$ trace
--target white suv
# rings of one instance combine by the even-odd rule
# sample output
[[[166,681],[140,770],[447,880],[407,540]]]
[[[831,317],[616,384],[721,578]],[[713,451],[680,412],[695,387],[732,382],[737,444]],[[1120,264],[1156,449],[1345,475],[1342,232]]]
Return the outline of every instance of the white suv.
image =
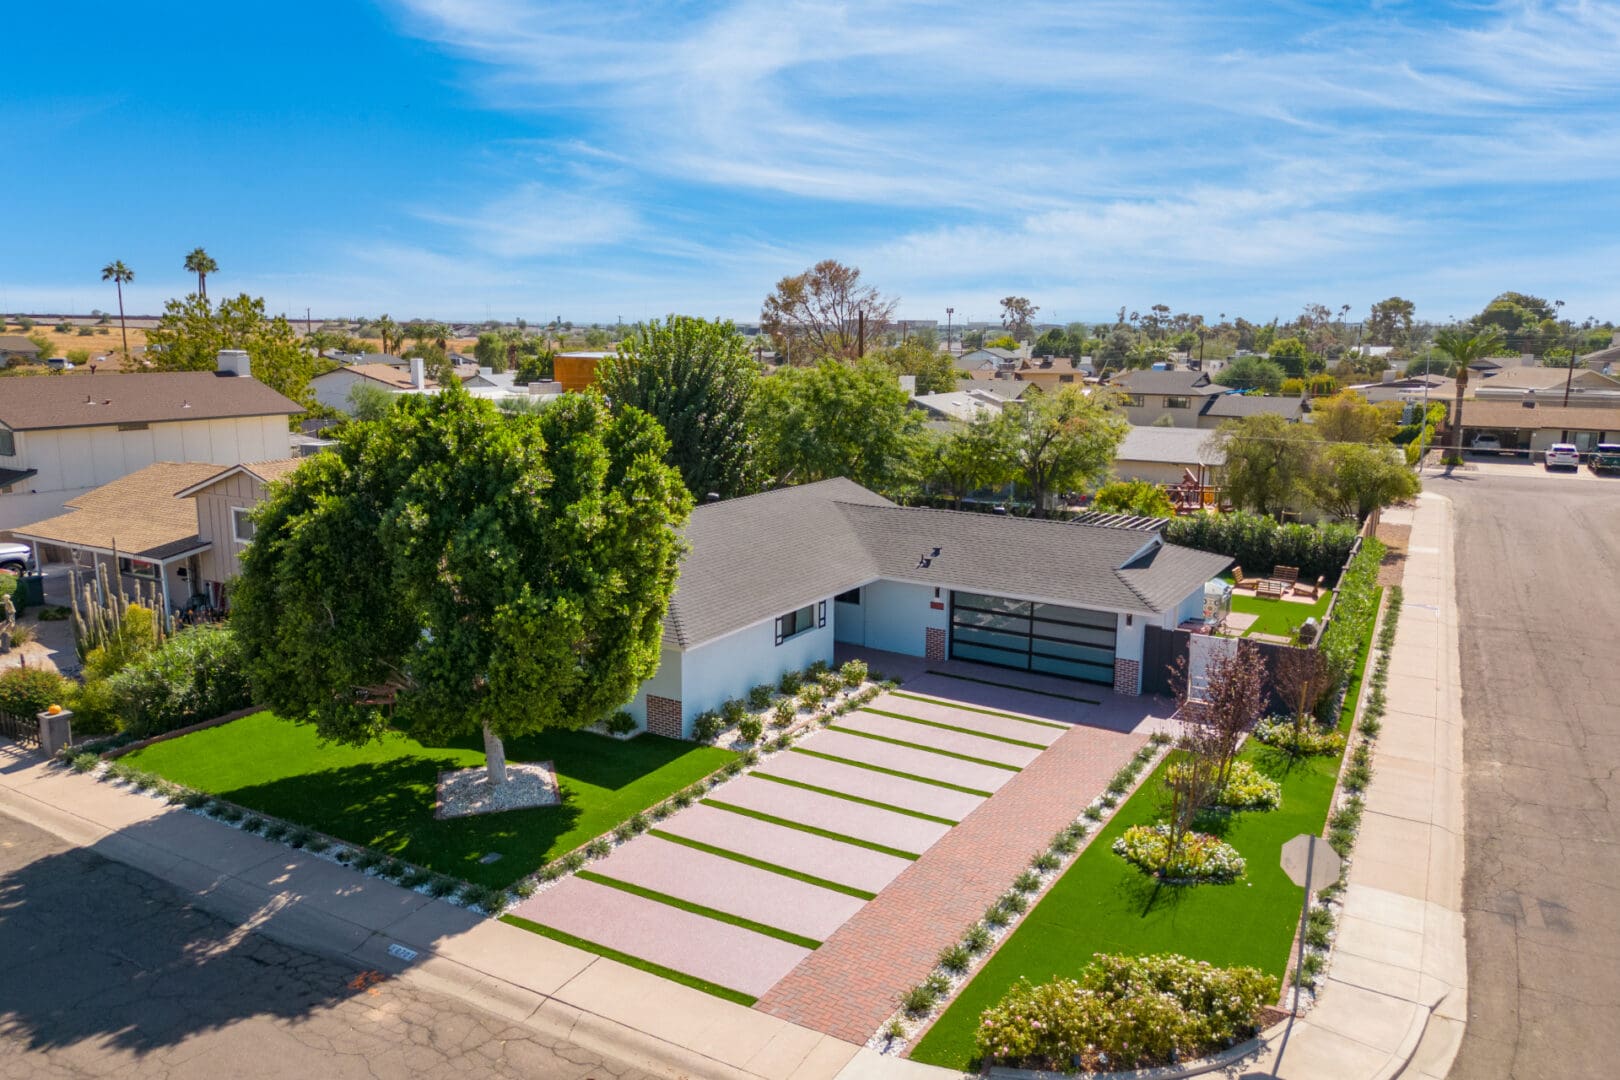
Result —
[[[1545,465],[1547,469],[1566,468],[1573,470],[1578,470],[1580,463],[1580,453],[1575,445],[1566,443],[1557,443],[1550,445],[1545,454]]]
[[[7,572],[18,575],[30,572],[35,568],[32,550],[28,545],[8,542],[0,542],[0,572]]]

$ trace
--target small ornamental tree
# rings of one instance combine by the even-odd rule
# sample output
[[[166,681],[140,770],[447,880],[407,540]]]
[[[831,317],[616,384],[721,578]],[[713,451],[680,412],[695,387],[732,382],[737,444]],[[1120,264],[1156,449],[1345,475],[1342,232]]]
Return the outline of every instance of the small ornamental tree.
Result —
[[[452,385],[437,396],[405,396],[382,421],[350,423],[333,452],[316,456],[275,488],[261,508],[234,595],[233,625],[242,640],[257,699],[289,719],[314,723],[322,737],[354,745],[379,737],[393,720],[424,739],[483,731],[491,783],[505,781],[503,739],[545,729],[587,727],[625,702],[658,665],[662,617],[674,588],[680,544],[676,531],[691,507],[678,473],[664,462],[668,444],[658,423],[637,408],[610,412],[597,394],[568,395],[537,413],[508,416]]]
[[[1276,663],[1275,684],[1278,692],[1293,714],[1296,733],[1302,733],[1314,714],[1318,703],[1333,686],[1331,674],[1317,649],[1292,648],[1282,652]]]

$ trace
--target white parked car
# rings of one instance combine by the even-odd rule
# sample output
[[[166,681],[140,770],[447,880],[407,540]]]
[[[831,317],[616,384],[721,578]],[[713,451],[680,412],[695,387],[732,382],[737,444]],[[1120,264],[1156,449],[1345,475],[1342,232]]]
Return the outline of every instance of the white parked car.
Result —
[[[1548,448],[1545,455],[1545,465],[1547,469],[1566,468],[1573,470],[1578,470],[1581,458],[1577,447],[1572,444],[1564,443],[1555,443]]]
[[[8,572],[19,576],[35,569],[32,548],[23,544],[6,542],[0,544],[0,572]]]
[[[1470,448],[1477,453],[1500,453],[1502,449],[1499,437],[1493,434],[1479,434],[1471,441]]]

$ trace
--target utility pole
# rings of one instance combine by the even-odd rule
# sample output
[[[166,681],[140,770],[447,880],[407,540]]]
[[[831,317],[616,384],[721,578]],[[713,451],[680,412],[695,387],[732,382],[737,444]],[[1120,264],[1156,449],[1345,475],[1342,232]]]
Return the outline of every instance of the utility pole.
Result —
[[[1576,359],[1573,347],[1570,351],[1569,364],[1566,375],[1566,385],[1563,400],[1563,406],[1568,407],[1572,386],[1572,382]],[[1564,305],[1562,300],[1554,301],[1557,313],[1561,314],[1561,310]],[[1561,320],[1555,318],[1555,322],[1561,327]]]
[[[952,320],[954,313],[954,307],[946,307],[947,319],[947,353],[952,353]]]
[[[310,334],[312,330],[311,308],[306,307],[306,337]]]

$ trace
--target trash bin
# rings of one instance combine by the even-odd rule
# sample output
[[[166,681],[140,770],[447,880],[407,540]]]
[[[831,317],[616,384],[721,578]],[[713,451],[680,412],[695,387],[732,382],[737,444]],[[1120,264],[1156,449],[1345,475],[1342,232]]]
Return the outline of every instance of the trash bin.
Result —
[[[31,606],[42,606],[44,602],[44,586],[45,580],[43,575],[33,574],[19,577],[18,587],[14,595],[14,601],[19,611]]]

